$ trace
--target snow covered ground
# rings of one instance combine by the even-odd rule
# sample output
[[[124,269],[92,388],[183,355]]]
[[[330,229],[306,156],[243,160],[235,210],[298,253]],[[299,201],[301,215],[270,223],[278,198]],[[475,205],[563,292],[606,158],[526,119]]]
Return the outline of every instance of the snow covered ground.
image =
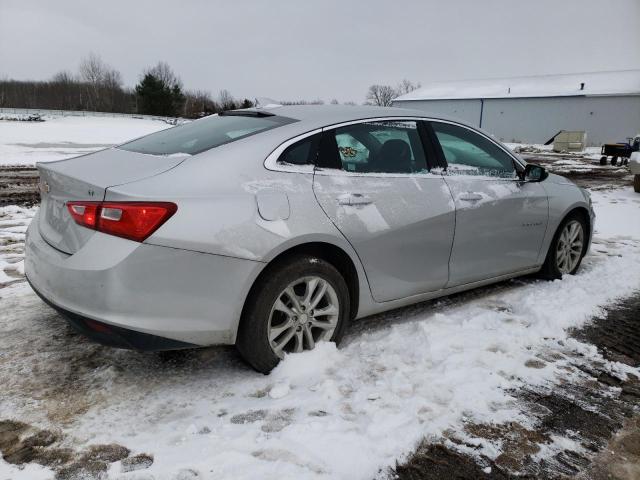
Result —
[[[8,121],[0,120],[0,165],[33,165],[37,162],[58,160],[88,153],[121,143],[127,140],[142,136],[172,126],[163,121],[138,118],[86,117],[75,116],[57,117],[45,117],[45,122]]]
[[[154,464],[143,473],[157,479],[195,478],[194,473],[215,479],[322,478],[366,479],[375,477],[411,451],[422,438],[440,439],[446,430],[461,431],[465,422],[492,423],[515,421],[527,426],[528,418],[513,395],[519,387],[552,384],[572,379],[564,368],[573,354],[583,354],[585,363],[599,357],[595,348],[568,337],[567,328],[579,326],[616,299],[630,294],[640,286],[640,196],[626,189],[593,192],[598,219],[594,244],[579,275],[558,281],[516,280],[462,295],[399,310],[355,323],[340,350],[326,343],[313,352],[291,355],[269,376],[258,375],[246,367],[231,348],[213,348],[167,357],[99,347],[72,333],[57,314],[42,303],[24,282],[10,283],[20,276],[24,230],[35,210],[12,207],[0,208],[0,271],[7,286],[0,288],[0,375],[3,393],[0,402],[0,419],[15,419],[62,433],[61,446],[82,449],[92,444],[117,442],[137,453],[154,454]],[[51,470],[31,464],[21,470],[0,460],[0,478],[52,478]],[[123,473],[119,461],[109,467],[109,478],[152,478],[137,472]],[[610,363],[611,370],[622,376],[632,368]],[[480,452],[492,458],[500,451],[489,444]]]

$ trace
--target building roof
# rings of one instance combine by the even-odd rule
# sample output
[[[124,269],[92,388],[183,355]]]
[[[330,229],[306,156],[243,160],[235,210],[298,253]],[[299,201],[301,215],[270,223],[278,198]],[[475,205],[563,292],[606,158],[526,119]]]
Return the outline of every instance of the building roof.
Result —
[[[459,99],[504,98],[554,97],[565,96],[635,95],[640,95],[640,70],[625,70],[570,74],[548,75],[494,79],[466,80],[461,80],[432,83],[394,99],[399,101],[414,100]]]

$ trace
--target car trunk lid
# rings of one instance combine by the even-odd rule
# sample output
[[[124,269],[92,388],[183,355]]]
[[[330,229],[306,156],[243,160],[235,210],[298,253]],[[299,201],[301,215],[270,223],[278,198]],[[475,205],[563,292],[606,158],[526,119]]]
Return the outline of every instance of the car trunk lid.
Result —
[[[91,201],[103,201],[107,188],[132,182],[160,174],[180,164],[188,156],[160,156],[143,154],[112,148],[84,156],[62,161],[36,164],[40,175],[41,204],[39,219],[39,229],[44,240],[57,249],[68,254],[76,253],[96,232],[76,224],[67,208],[67,202],[80,200]]]

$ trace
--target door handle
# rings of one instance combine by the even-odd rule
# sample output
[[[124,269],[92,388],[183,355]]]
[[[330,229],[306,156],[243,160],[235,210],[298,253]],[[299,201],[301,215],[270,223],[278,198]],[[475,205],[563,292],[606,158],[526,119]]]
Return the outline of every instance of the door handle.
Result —
[[[464,192],[457,198],[462,201],[469,201],[473,202],[475,201],[479,201],[483,199],[483,197],[481,194],[474,192]]]
[[[365,195],[358,193],[347,193],[349,194],[344,194],[338,197],[338,205],[362,206],[371,204],[372,202],[371,198]]]

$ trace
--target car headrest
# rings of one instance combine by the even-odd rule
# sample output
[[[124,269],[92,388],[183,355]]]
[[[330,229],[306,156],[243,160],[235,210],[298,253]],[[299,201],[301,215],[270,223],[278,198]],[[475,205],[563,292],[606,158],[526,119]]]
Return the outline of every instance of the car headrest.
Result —
[[[391,139],[384,142],[376,157],[375,167],[379,171],[391,173],[412,173],[411,158],[411,151],[408,143],[399,139]]]

